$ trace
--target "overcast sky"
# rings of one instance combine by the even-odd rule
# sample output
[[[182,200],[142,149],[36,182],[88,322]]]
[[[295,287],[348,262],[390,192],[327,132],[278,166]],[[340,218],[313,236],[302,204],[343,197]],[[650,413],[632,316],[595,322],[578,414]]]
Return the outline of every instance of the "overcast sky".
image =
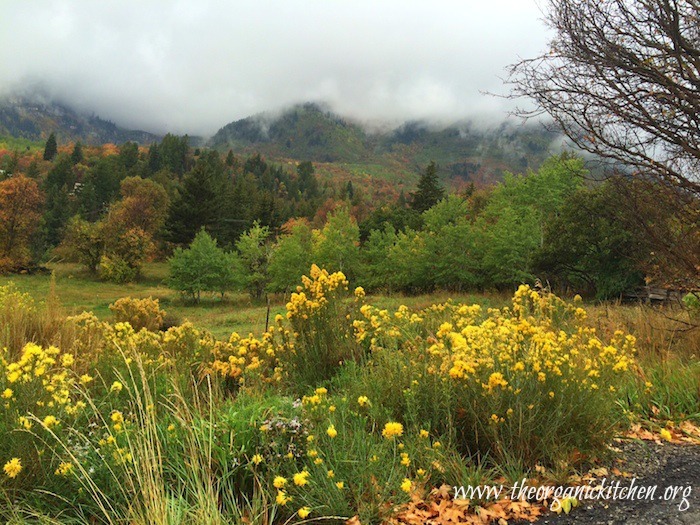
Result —
[[[44,83],[54,96],[83,110],[92,111],[123,126],[148,130],[210,135],[226,123],[262,111],[273,110],[304,101],[324,101],[340,114],[364,120],[390,120],[425,119],[448,121],[471,117],[506,118],[505,101],[481,95],[480,91],[505,92],[501,79],[506,65],[544,50],[548,39],[538,6],[543,0],[305,0],[158,1],[142,0],[38,1],[0,0],[0,89],[5,92],[27,84]]]

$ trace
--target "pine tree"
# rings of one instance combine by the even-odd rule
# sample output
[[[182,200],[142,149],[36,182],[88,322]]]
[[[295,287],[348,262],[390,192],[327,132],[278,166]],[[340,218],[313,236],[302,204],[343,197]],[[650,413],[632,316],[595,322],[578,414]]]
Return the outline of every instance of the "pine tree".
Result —
[[[199,230],[203,227],[212,233],[218,238],[225,219],[223,211],[226,203],[229,190],[229,183],[224,166],[217,152],[209,150],[198,159],[193,169],[184,177],[178,190],[178,194],[172,203],[166,226],[166,237],[172,242],[179,244],[186,244],[192,241]]]
[[[49,161],[53,160],[56,156],[58,152],[56,138],[54,133],[51,133],[45,145],[45,151],[44,149],[43,159]]]
[[[80,142],[76,142],[74,146],[74,148],[71,155],[71,162],[74,166],[75,165],[83,161],[84,156],[83,158],[82,146]]]
[[[440,182],[437,173],[437,167],[434,161],[431,161],[422,175],[418,183],[417,191],[411,194],[412,199],[411,204],[411,208],[419,212],[424,212],[445,197],[445,191]]]
[[[231,149],[229,149],[226,158],[225,163],[227,167],[234,167],[235,162],[236,164],[236,159]]]

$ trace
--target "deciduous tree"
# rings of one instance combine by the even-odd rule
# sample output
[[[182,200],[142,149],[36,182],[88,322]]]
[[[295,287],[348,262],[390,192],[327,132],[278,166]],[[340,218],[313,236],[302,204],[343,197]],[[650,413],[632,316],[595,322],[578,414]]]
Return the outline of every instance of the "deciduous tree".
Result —
[[[611,162],[613,168],[624,167],[625,171],[646,184],[633,187],[642,190],[641,194],[630,193],[629,204],[632,210],[652,192],[665,202],[675,202],[676,218],[690,228],[690,239],[669,243],[665,237],[669,228],[659,228],[646,217],[637,215],[638,227],[643,227],[656,249],[666,252],[666,260],[676,266],[667,273],[685,273],[684,286],[700,288],[700,176],[700,15],[700,3],[696,0],[551,0],[544,19],[554,33],[549,49],[539,57],[521,61],[511,67],[510,81],[513,87],[513,96],[530,98],[536,105],[534,110],[523,110],[519,113],[526,117],[544,113],[552,117],[557,125],[579,147]]]
[[[27,264],[31,258],[30,243],[33,234],[36,230],[41,216],[41,206],[43,202],[43,196],[40,191],[37,182],[22,175],[18,175],[0,182],[0,260],[4,260],[4,264],[0,262],[0,266],[18,266]]]

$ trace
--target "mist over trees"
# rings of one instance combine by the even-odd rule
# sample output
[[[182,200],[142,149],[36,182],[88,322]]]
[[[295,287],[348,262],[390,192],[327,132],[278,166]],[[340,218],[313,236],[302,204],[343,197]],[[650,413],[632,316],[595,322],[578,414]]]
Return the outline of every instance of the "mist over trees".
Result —
[[[525,118],[545,112],[578,147],[610,162],[609,169],[620,177],[635,177],[635,184],[619,183],[618,193],[623,197],[619,205],[628,206],[638,228],[642,228],[657,255],[659,270],[654,274],[658,281],[692,289],[700,288],[700,179],[698,175],[700,164],[700,34],[699,26],[700,4],[693,0],[672,1],[550,0],[544,21],[556,33],[547,52],[537,57],[521,61],[511,67],[510,83],[515,97],[526,97],[536,103],[536,110],[520,112]],[[671,226],[668,218],[644,215],[649,199],[654,199],[667,216],[679,221]]]
[[[29,153],[11,160],[17,174],[0,184],[9,187],[26,180],[34,190],[26,217],[34,217],[31,228],[23,222],[18,236],[8,231],[0,235],[20,248],[5,249],[5,271],[57,257],[78,262],[91,274],[120,283],[138,279],[145,262],[170,260],[170,285],[190,300],[199,301],[206,294],[222,297],[231,290],[246,291],[256,300],[268,293],[290,293],[313,263],[345,274],[352,281],[361,283],[370,291],[421,293],[437,290],[508,290],[523,282],[543,281],[560,291],[573,291],[602,299],[620,296],[661,271],[670,276],[675,265],[656,249],[644,230],[634,226],[639,216],[647,216],[669,229],[681,223],[682,214],[652,197],[635,201],[635,208],[620,205],[629,193],[643,195],[634,178],[622,178],[603,184],[589,181],[582,158],[568,153],[551,157],[535,171],[507,173],[499,184],[466,183],[439,175],[437,162],[426,162],[417,173],[415,189],[386,191],[390,186],[366,187],[351,178],[332,178],[327,171],[320,177],[313,162],[273,164],[258,154],[240,158],[232,152],[190,147],[187,137],[166,136],[162,142],[144,148],[132,143],[96,147],[71,144],[60,147],[50,162]],[[10,214],[19,193],[9,192],[0,205],[0,213]],[[668,239],[677,238],[679,228],[668,231]]]

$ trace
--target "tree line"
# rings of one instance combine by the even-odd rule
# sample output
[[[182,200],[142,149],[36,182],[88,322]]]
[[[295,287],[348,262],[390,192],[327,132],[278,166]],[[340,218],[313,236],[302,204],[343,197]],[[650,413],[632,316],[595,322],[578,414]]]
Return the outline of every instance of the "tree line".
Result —
[[[323,227],[314,228],[307,220],[290,220],[275,238],[267,227],[257,224],[242,235],[233,251],[224,251],[204,229],[188,249],[179,249],[171,259],[171,286],[198,301],[202,292],[224,293],[229,289],[246,289],[256,298],[267,292],[288,292],[295,289],[301,275],[306,274],[312,264],[343,272],[353,281],[371,290],[412,293],[428,292],[439,289],[456,291],[510,289],[523,282],[545,281],[558,290],[582,293],[602,299],[612,298],[645,282],[645,265],[654,264],[644,234],[632,228],[633,220],[625,207],[619,205],[622,195],[620,186],[634,181],[611,181],[601,184],[587,184],[583,159],[565,154],[550,158],[538,171],[523,175],[507,175],[503,182],[490,189],[478,191],[472,188],[462,194],[446,194],[434,174],[434,165],[428,166],[408,204],[399,202],[385,203],[359,224],[344,205],[330,213]]]
[[[444,289],[456,291],[502,289],[539,279],[560,290],[573,290],[600,298],[614,297],[643,283],[644,278],[660,268],[673,272],[673,262],[652,248],[643,231],[635,227],[640,212],[654,218],[658,225],[667,224],[669,241],[679,234],[673,209],[662,206],[651,191],[642,211],[624,205],[628,192],[641,193],[634,178],[621,176],[603,183],[590,183],[582,158],[567,153],[549,158],[538,171],[520,175],[507,174],[503,182],[488,188],[469,186],[459,194],[446,192],[432,162],[423,171],[413,194],[369,205],[351,183],[320,184],[311,162],[300,162],[291,172],[256,155],[243,160],[234,155],[189,148],[187,137],[168,136],[146,149],[129,142],[95,154],[78,144],[59,153],[54,140],[47,140],[43,161],[32,160],[24,169],[0,182],[0,269],[12,271],[52,254],[80,261],[88,271],[118,283],[137,279],[144,261],[171,256],[171,285],[195,301],[208,292],[223,294],[228,290],[246,289],[255,297],[290,290],[313,263],[338,271],[371,289],[415,293]]]

